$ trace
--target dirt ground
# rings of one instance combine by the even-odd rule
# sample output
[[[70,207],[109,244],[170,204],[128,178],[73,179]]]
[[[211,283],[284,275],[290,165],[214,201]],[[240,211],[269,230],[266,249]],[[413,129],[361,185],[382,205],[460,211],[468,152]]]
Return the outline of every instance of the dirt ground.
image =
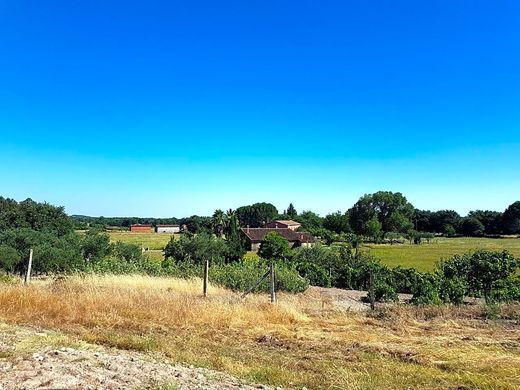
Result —
[[[66,340],[55,333],[3,324],[0,328],[0,390],[29,389],[111,389],[180,389],[247,390],[272,388],[261,385],[251,385],[225,374],[207,369],[168,364],[166,361],[142,353],[105,348],[86,344],[78,348],[64,347],[55,347],[61,343],[67,344]],[[48,343],[52,345],[39,347]],[[35,350],[28,346],[36,346]]]

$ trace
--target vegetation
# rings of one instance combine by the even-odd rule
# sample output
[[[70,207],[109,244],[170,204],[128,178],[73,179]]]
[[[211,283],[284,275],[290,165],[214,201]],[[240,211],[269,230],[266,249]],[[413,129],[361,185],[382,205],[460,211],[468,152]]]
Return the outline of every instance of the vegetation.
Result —
[[[144,352],[160,359],[221,370],[251,381],[290,388],[335,389],[469,388],[488,389],[514,389],[520,386],[518,371],[520,360],[518,345],[519,331],[511,322],[518,319],[518,306],[495,306],[492,311],[484,307],[421,307],[398,306],[369,314],[339,311],[314,290],[298,295],[279,293],[277,306],[269,304],[265,295],[252,295],[243,300],[230,291],[211,285],[208,298],[201,297],[200,281],[138,276],[94,276],[62,279],[25,286],[15,285],[0,286],[0,318],[12,324],[25,324],[64,333],[68,340],[76,340],[76,349],[84,342]]]

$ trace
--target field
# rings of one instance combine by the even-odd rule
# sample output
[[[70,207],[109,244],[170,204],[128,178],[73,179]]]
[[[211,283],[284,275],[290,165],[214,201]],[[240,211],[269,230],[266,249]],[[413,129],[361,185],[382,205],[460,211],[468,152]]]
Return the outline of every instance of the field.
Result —
[[[391,267],[399,266],[411,268],[415,268],[420,271],[432,271],[436,262],[444,258],[448,258],[455,254],[462,254],[480,249],[493,250],[507,250],[517,257],[520,257],[520,238],[465,238],[436,238],[429,244],[425,242],[419,245],[409,244],[395,244],[365,245],[364,249],[371,253],[385,264]]]
[[[110,231],[108,233],[110,237],[111,242],[115,242],[120,241],[126,243],[135,244],[141,247],[146,248],[150,250],[162,250],[169,241],[172,235],[168,234],[146,233],[134,233],[126,231]]]
[[[92,277],[39,281],[31,285],[0,285],[0,320],[11,326],[28,326],[62,335],[48,340],[41,337],[28,340],[19,348],[1,350],[2,361],[12,361],[22,354],[31,355],[52,341],[52,348],[59,348],[61,343],[79,348],[86,343],[136,351],[156,360],[216,369],[253,382],[300,389],[304,386],[314,389],[405,389],[410,388],[433,389],[514,389],[520,387],[520,328],[518,322],[518,306],[503,307],[491,314],[507,316],[510,320],[484,320],[485,308],[476,306],[456,308],[445,307],[421,308],[398,306],[382,309],[372,314],[339,310],[326,298],[314,289],[300,295],[280,294],[278,305],[269,304],[267,296],[253,295],[242,301],[236,293],[212,286],[207,299],[200,296],[200,280],[189,281],[139,276],[98,276]]]

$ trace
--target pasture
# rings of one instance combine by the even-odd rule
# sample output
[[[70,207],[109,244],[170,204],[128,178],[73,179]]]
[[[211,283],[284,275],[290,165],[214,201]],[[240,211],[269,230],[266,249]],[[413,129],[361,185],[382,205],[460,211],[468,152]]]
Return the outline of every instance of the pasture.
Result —
[[[172,235],[170,234],[146,233],[138,233],[126,231],[112,231],[108,232],[111,242],[115,242],[119,241],[124,243],[133,244],[137,245],[144,248],[148,248],[150,250],[162,250],[169,241]]]
[[[106,275],[41,281],[31,284],[0,285],[0,320],[11,325],[25,325],[58,332],[64,336],[54,341],[56,349],[61,341],[79,348],[86,343],[142,352],[155,359],[216,369],[250,381],[296,389],[306,387],[316,389],[352,389],[455,388],[512,389],[520,387],[520,328],[513,322],[485,321],[485,307],[416,307],[394,306],[372,314],[340,310],[314,289],[298,295],[280,293],[278,305],[269,304],[267,295],[254,294],[242,301],[238,294],[212,285],[208,299],[201,296],[201,281],[139,276],[110,276]],[[43,345],[41,336],[36,344],[25,344],[24,348],[6,349],[2,356],[4,360],[14,359],[21,353],[31,354]],[[502,306],[500,314],[512,319],[519,306]]]
[[[442,259],[446,259],[456,254],[462,254],[475,251],[480,249],[501,251],[502,250],[507,250],[516,257],[520,257],[520,238],[507,237],[505,238],[485,238],[461,237],[459,238],[435,238],[429,243],[424,242],[419,245],[411,244],[407,243],[403,244],[365,244],[362,249],[372,254],[383,263],[391,267],[399,266],[409,268],[415,268],[420,271],[433,271],[435,263]]]

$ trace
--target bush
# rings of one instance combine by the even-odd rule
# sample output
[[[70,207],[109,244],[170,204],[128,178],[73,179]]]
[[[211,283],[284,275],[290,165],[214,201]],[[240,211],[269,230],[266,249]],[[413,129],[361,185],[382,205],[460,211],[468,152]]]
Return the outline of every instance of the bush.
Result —
[[[209,276],[211,282],[236,291],[245,291],[254,285],[259,278],[267,272],[267,267],[261,265],[261,263],[245,262],[239,262],[214,266],[210,267]],[[276,290],[296,293],[305,291],[309,285],[308,281],[300,276],[293,267],[277,265],[275,269],[276,275]],[[268,276],[254,291],[270,292],[270,286]]]
[[[467,286],[463,279],[456,276],[448,279],[446,278],[441,278],[439,294],[441,299],[446,303],[462,304],[467,290]]]
[[[438,282],[434,276],[429,274],[424,274],[418,279],[413,291],[413,296],[411,302],[417,305],[437,305],[442,303],[438,293],[439,289]]]
[[[394,288],[385,282],[376,283],[374,290],[375,300],[378,302],[394,302],[398,301],[398,296]]]
[[[520,302],[520,277],[518,276],[496,282],[492,293],[492,301],[497,302]]]
[[[0,245],[0,268],[7,272],[13,272],[18,265],[21,261],[21,257],[18,251],[10,246],[4,245]]]

